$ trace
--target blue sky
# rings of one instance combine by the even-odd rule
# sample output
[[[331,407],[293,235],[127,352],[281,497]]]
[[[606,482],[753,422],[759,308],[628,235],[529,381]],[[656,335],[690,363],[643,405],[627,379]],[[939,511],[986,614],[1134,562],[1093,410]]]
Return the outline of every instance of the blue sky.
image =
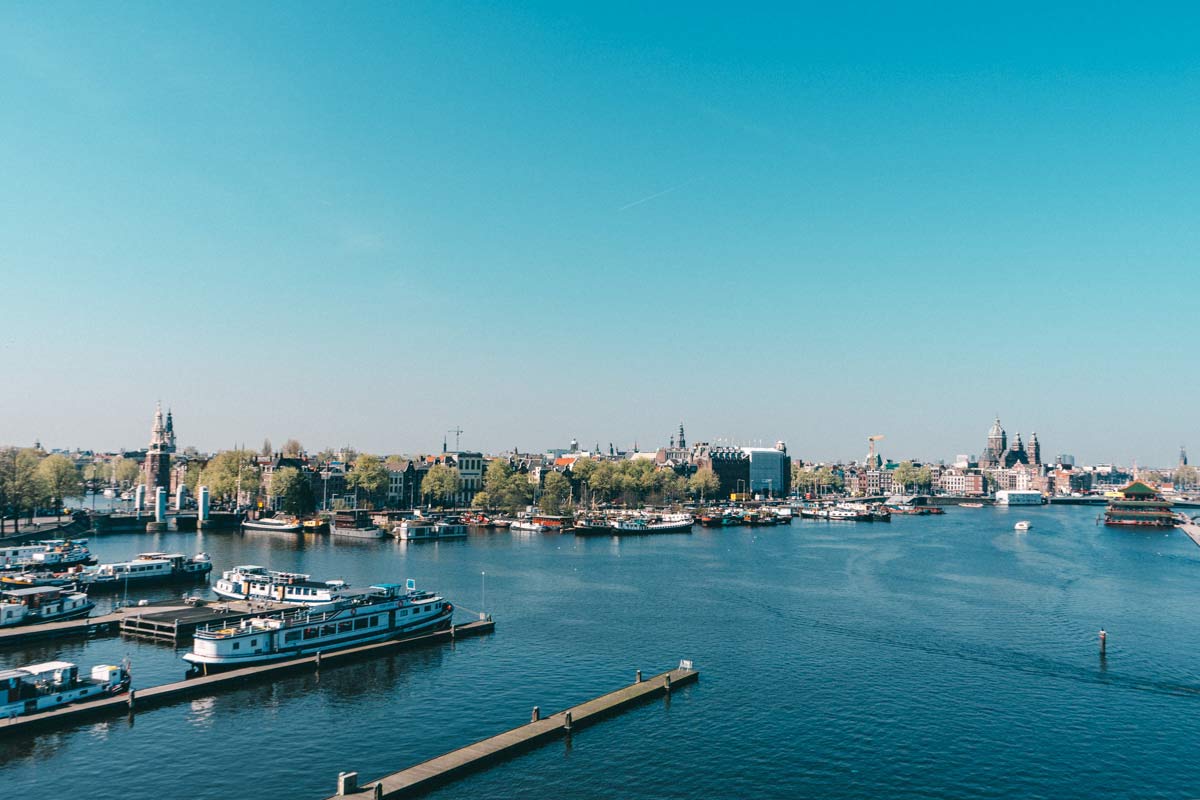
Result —
[[[1037,431],[1045,449],[1099,461],[1174,462],[1179,443],[1199,442],[1195,323],[1200,111],[1200,15],[1191,7],[1037,7],[619,4],[573,8],[562,4],[16,3],[0,7],[0,266],[5,294],[0,359],[10,379],[0,423],[0,441],[104,448],[142,444],[156,398],[174,407],[182,441],[206,448],[294,436],[313,448],[345,442],[378,452],[432,450],[458,424],[466,447],[559,447],[568,441],[660,445],[683,419],[692,439],[783,440],[802,458],[862,457],[866,435],[886,433],[885,455],[936,459],[979,450],[995,412],[1011,433]]]

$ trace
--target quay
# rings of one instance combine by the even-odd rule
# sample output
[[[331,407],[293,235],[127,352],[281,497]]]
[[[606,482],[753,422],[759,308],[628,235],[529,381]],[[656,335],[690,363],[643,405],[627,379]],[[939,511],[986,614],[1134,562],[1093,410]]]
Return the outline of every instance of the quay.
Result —
[[[120,622],[120,632],[124,635],[175,644],[190,638],[198,627],[220,623],[233,624],[254,616],[269,616],[297,610],[296,606],[282,603],[263,601],[228,601],[211,605],[153,610],[148,613],[124,614]]]
[[[495,623],[489,618],[410,638],[390,640],[337,651],[247,667],[188,679],[145,689],[131,689],[128,693],[66,706],[36,714],[12,717],[6,721],[0,719],[0,737],[25,734],[33,731],[73,724],[84,719],[136,712],[148,708],[170,704],[190,697],[210,695],[218,691],[239,687],[251,682],[299,672],[318,670],[326,666],[334,666],[411,648],[449,642],[459,639],[493,633]]]
[[[1196,544],[1200,547],[1200,525],[1192,521],[1180,524],[1176,526]]]
[[[529,723],[386,776],[376,781],[358,786],[357,773],[345,772],[338,775],[338,793],[327,800],[336,800],[341,797],[400,798],[417,795],[494,761],[510,757],[551,739],[570,735],[575,730],[586,726],[633,705],[661,695],[669,695],[673,688],[698,681],[699,673],[689,661],[681,661],[679,667],[642,681],[640,669],[635,682],[623,688],[543,718],[535,706]]]
[[[160,613],[176,613],[190,609],[185,606],[149,606],[147,607],[131,607],[105,615],[57,622],[18,626],[0,629],[0,648],[19,645],[32,641],[61,637],[105,635],[115,634],[120,628],[123,622],[133,612],[141,612],[152,611]]]

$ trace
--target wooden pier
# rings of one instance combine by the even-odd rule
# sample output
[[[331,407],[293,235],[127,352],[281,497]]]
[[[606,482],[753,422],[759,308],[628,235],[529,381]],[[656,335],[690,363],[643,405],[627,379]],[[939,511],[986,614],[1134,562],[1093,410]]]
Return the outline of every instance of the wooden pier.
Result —
[[[123,621],[132,614],[149,612],[172,613],[189,610],[187,606],[149,606],[145,607],[131,607],[105,615],[58,622],[24,625],[0,629],[0,648],[21,645],[31,641],[72,636],[110,635],[118,632]]]
[[[1196,544],[1200,547],[1200,524],[1188,521],[1190,522],[1178,524],[1178,528]]]
[[[126,613],[120,621],[120,632],[131,637],[150,639],[172,644],[190,640],[196,628],[206,625],[222,623],[234,624],[242,620],[257,616],[270,616],[298,610],[295,605],[261,601],[231,601],[211,605],[152,610],[147,613]]]
[[[217,673],[144,689],[136,688],[128,693],[71,705],[36,714],[0,719],[0,737],[26,734],[39,730],[73,724],[86,719],[129,713],[176,702],[190,697],[210,695],[223,690],[237,688],[251,682],[274,678],[291,673],[308,672],[403,650],[487,634],[494,631],[494,622],[489,618],[418,636],[369,644],[347,649]],[[136,663],[133,676],[136,683]]]
[[[402,798],[417,795],[495,761],[512,756],[554,738],[568,736],[574,731],[633,705],[671,692],[673,688],[697,681],[700,673],[687,660],[678,667],[643,681],[639,670],[635,683],[545,718],[540,717],[535,707],[531,722],[360,786],[357,781],[357,773],[341,773],[338,777],[338,793],[327,800],[336,800],[340,797]]]

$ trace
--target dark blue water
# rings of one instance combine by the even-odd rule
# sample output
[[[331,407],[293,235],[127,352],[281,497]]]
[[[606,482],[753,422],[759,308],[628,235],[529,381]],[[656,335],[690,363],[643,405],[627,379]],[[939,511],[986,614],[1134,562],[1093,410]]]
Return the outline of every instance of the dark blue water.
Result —
[[[219,569],[250,562],[358,583],[412,577],[466,608],[478,609],[486,570],[486,608],[498,622],[496,634],[283,680],[23,740],[0,739],[0,787],[29,800],[62,797],[65,786],[89,798],[193,797],[322,798],[332,793],[340,769],[378,776],[527,721],[533,704],[550,712],[626,684],[638,668],[654,673],[690,657],[702,671],[701,683],[538,750],[442,788],[433,797],[687,797],[973,798],[1200,797],[1200,550],[1180,533],[1133,533],[1097,527],[1092,508],[952,509],[942,518],[897,518],[890,526],[797,522],[786,528],[697,530],[693,535],[622,539],[492,533],[444,543],[359,542],[262,534],[177,534],[94,538],[93,549],[106,561],[150,549],[207,550]],[[184,665],[170,648],[111,638],[0,652],[4,667],[59,656],[88,665],[130,655],[139,686],[180,678]],[[1098,658],[1097,630],[1110,631],[1107,661]],[[1035,523],[1027,535],[1011,530],[1021,517]],[[138,597],[170,597],[170,588]]]

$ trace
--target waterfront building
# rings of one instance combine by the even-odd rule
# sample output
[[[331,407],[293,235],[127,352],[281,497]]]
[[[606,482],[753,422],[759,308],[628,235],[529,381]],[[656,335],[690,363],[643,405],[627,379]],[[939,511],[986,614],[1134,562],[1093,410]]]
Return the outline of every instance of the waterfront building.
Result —
[[[1032,434],[1028,449],[1022,441],[1020,433],[1017,434],[1013,443],[1009,445],[1006,432],[997,417],[988,433],[986,445],[978,461],[980,467],[986,469],[1008,469],[1020,464],[1037,466],[1041,464],[1041,451],[1036,432]]]
[[[176,442],[171,411],[167,412],[165,419],[162,412],[161,404],[157,404],[153,423],[150,443],[145,455],[143,466],[148,494],[152,496],[156,489],[161,487],[170,492],[171,486],[171,455],[176,451]]]
[[[749,484],[751,493],[762,493],[771,496],[785,496],[790,492],[791,482],[791,459],[787,452],[786,443],[778,440],[773,448],[756,447],[746,447],[742,448],[749,458]]]
[[[720,481],[718,495],[727,497],[734,493],[749,491],[750,471],[750,456],[740,448],[724,446],[713,447],[706,444],[698,445],[693,455],[693,462],[699,468],[709,467]]]
[[[962,496],[981,496],[985,494],[985,483],[982,473],[957,468],[944,471],[934,483],[940,491],[947,494]]]
[[[1163,496],[1142,481],[1135,481],[1121,489],[1118,497],[1113,497],[1106,510],[1104,521],[1106,525],[1154,528],[1172,528],[1176,523],[1171,501],[1164,500]]]
[[[1089,492],[1092,488],[1092,474],[1085,470],[1076,469],[1068,465],[1058,465],[1050,475],[1052,480],[1054,492],[1061,495],[1072,494],[1083,494]]]

